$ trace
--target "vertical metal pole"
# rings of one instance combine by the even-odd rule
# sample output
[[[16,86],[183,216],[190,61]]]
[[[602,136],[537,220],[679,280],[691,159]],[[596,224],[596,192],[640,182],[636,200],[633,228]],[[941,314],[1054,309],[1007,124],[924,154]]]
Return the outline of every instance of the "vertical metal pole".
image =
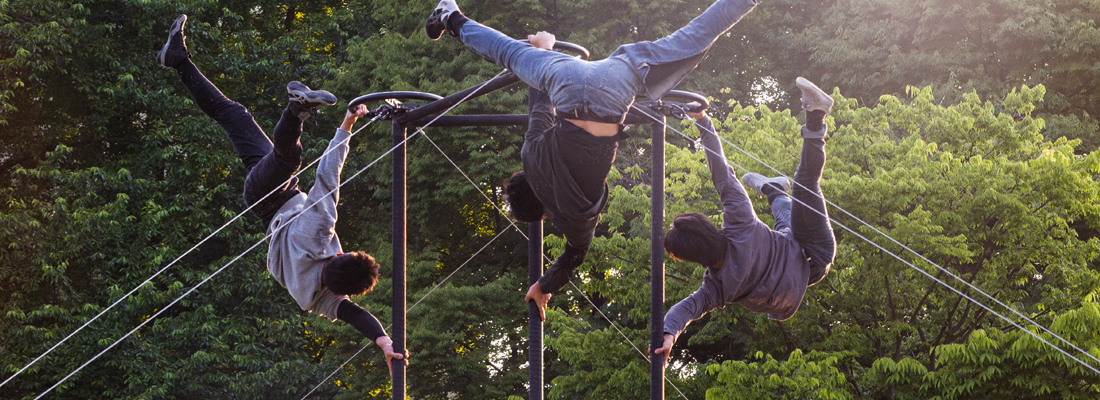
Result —
[[[406,344],[406,250],[407,245],[406,226],[406,186],[407,182],[406,167],[406,147],[405,143],[407,128],[394,121],[392,128],[392,143],[397,147],[393,152],[392,222],[393,269],[392,312],[393,329],[392,336],[394,353],[405,354]],[[406,372],[405,363],[394,360],[392,367],[392,400],[406,400]]]
[[[528,315],[529,321],[529,400],[544,400],[543,368],[543,348],[544,344],[543,325],[537,305],[533,301],[529,303]],[[535,284],[544,273],[543,250],[543,222],[528,223],[528,230],[529,244],[528,248],[529,278],[529,285]]]
[[[651,344],[650,349],[657,349],[663,345],[664,298],[664,277],[665,273],[663,240],[665,164],[665,117],[661,114],[660,119],[651,125],[652,135],[651,208]],[[650,354],[651,364],[650,372],[651,378],[651,400],[664,400],[664,358]]]

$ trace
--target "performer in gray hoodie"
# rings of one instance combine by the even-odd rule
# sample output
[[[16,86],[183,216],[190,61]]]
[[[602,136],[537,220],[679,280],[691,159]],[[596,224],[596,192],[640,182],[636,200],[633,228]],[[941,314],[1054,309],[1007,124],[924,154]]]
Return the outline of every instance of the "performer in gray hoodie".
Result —
[[[366,115],[367,109],[362,105],[355,112],[349,111],[317,166],[315,183],[308,194],[299,190],[295,174],[301,166],[301,137],[303,122],[318,105],[334,105],[337,99],[329,92],[311,89],[297,81],[287,84],[290,100],[274,130],[274,144],[258,126],[247,109],[223,95],[194,65],[186,48],[183,30],[187,17],[182,15],[174,21],[167,42],[156,58],[160,64],[175,69],[197,105],[225,129],[238,155],[249,172],[245,181],[244,198],[267,227],[269,249],[267,263],[269,272],[291,295],[302,309],[333,320],[339,319],[349,323],[381,348],[392,371],[391,360],[406,358],[392,350],[392,342],[376,318],[348,298],[371,291],[378,279],[378,266],[369,254],[362,252],[343,253],[335,230],[340,174],[349,149],[350,130],[359,117]]]
[[[690,322],[700,318],[708,312],[731,303],[738,303],[751,311],[768,313],[769,319],[786,320],[796,312],[808,287],[820,281],[828,272],[834,257],[836,246],[820,186],[825,160],[824,148],[826,133],[824,118],[832,108],[833,100],[813,83],[800,77],[795,81],[802,93],[802,102],[806,115],[806,123],[801,130],[803,141],[800,163],[794,176],[797,185],[792,190],[790,182],[784,177],[767,178],[759,174],[749,173],[742,177],[743,183],[767,196],[776,222],[774,231],[757,218],[745,189],[735,178],[733,169],[728,166],[723,149],[709,118],[704,113],[688,113],[700,123],[701,136],[713,182],[724,206],[722,231],[718,230],[705,215],[693,213],[679,214],[666,234],[665,248],[673,258],[700,263],[707,267],[700,289],[671,308],[664,319],[664,343],[653,354],[665,353],[666,361],[676,339]],[[791,189],[795,202],[785,193]]]

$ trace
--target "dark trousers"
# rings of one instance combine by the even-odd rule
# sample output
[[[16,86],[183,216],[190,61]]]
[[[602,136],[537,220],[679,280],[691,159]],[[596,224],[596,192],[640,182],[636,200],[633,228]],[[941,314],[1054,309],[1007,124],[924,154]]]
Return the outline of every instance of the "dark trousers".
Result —
[[[244,198],[249,205],[255,205],[252,210],[260,217],[266,227],[279,209],[285,202],[299,193],[298,180],[294,175],[301,166],[302,147],[300,141],[304,121],[297,116],[299,111],[293,102],[285,109],[274,131],[274,144],[257,124],[248,109],[223,95],[197,68],[189,59],[176,66],[178,76],[190,93],[194,101],[203,112],[215,120],[227,133],[238,156],[248,171],[244,189]]]
[[[791,194],[799,202],[793,202],[788,196],[780,196],[771,202],[772,214],[776,221],[775,229],[779,230],[789,226],[795,239],[802,247],[804,254],[809,258],[812,270],[820,271],[820,276],[811,273],[811,285],[817,283],[816,279],[827,273],[834,259],[836,251],[836,241],[830,224],[824,199],[820,186],[820,181],[826,158],[824,149],[825,139],[803,139],[800,163],[794,176],[794,183]]]

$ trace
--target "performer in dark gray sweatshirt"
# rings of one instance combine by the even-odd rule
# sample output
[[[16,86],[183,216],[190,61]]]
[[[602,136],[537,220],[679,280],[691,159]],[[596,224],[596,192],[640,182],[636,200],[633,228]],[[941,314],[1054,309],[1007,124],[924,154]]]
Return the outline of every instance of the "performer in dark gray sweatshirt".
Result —
[[[335,229],[341,170],[349,150],[350,130],[356,121],[367,113],[365,106],[348,112],[317,166],[315,184],[306,194],[299,189],[295,174],[301,166],[302,147],[300,141],[304,121],[318,105],[335,105],[337,98],[327,91],[313,90],[296,80],[287,84],[290,100],[274,130],[274,142],[267,137],[244,106],[227,98],[193,64],[185,45],[183,30],[187,17],[181,14],[172,25],[167,42],[156,58],[160,64],[174,69],[198,106],[224,128],[248,172],[243,196],[267,228],[269,247],[267,261],[268,271],[291,295],[301,309],[333,320],[340,319],[350,324],[381,348],[392,371],[391,360],[405,358],[393,351],[392,342],[376,318],[348,298],[371,291],[378,279],[378,266],[369,254],[362,252],[343,253]]]
[[[707,267],[700,289],[671,308],[664,319],[664,343],[653,354],[665,353],[666,360],[676,339],[690,322],[700,318],[708,312],[731,303],[738,303],[751,311],[768,313],[769,319],[786,320],[795,314],[808,287],[820,281],[828,272],[837,248],[819,185],[826,157],[824,150],[826,131],[823,121],[834,101],[814,84],[801,77],[795,81],[802,92],[802,103],[808,117],[801,131],[803,143],[800,163],[794,176],[795,186],[792,191],[795,202],[785,193],[793,188],[785,177],[767,178],[759,174],[749,173],[742,178],[744,184],[768,196],[776,223],[774,231],[757,218],[745,188],[735,179],[733,169],[728,165],[720,142],[709,119],[703,113],[691,114],[700,124],[701,136],[713,182],[724,206],[722,231],[718,230],[705,215],[694,213],[678,215],[666,235],[665,248],[673,258],[700,263]]]

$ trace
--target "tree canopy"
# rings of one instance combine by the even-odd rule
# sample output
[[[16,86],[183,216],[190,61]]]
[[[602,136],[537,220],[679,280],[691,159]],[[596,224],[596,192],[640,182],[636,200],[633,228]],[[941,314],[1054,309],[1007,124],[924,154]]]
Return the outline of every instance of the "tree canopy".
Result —
[[[781,323],[732,305],[691,324],[677,343],[668,373],[668,395],[690,398],[1085,399],[1100,397],[1100,375],[1042,342],[1051,342],[1095,368],[1100,368],[1100,238],[1100,158],[1096,103],[1097,5],[1089,1],[967,0],[960,2],[828,1],[809,3],[775,0],[762,3],[718,42],[680,88],[712,96],[717,129],[733,165],[770,176],[794,173],[799,153],[796,76],[806,76],[831,92],[837,104],[827,120],[830,135],[823,187],[840,246],[831,275],[810,290],[795,317]],[[50,393],[53,398],[300,398],[321,384],[310,398],[389,398],[390,383],[381,355],[350,326],[303,312],[266,271],[263,245],[245,255],[173,307],[168,304],[263,239],[263,226],[252,214],[226,225],[242,209],[243,170],[221,128],[196,108],[173,72],[154,61],[174,16],[188,13],[187,42],[196,64],[225,94],[249,108],[262,128],[272,129],[286,101],[285,83],[295,79],[333,92],[344,102],[308,120],[303,141],[307,163],[322,153],[349,98],[392,89],[447,94],[478,84],[501,71],[448,37],[433,43],[420,30],[435,1],[261,1],[0,0],[0,297],[0,379],[6,379],[136,287],[137,291],[1,388],[4,398],[34,398],[140,324],[149,323]],[[503,399],[526,394],[526,239],[507,231],[471,260],[471,256],[511,224],[501,212],[500,182],[520,167],[521,126],[494,128],[429,128],[409,142],[409,305],[424,300],[409,312],[409,396],[419,399]],[[612,199],[576,283],[552,298],[547,322],[546,381],[550,398],[644,399],[649,369],[642,354],[649,336],[649,127],[631,127],[608,179]],[[486,0],[459,4],[468,15],[515,37],[545,29],[604,58],[623,42],[660,39],[708,7],[710,0],[514,1]],[[379,121],[356,135],[343,177],[365,170],[342,189],[338,233],[345,249],[369,251],[380,262],[383,276],[375,291],[355,300],[387,325],[390,318],[390,170],[383,154],[391,147],[388,124]],[[702,212],[719,222],[720,206],[701,152],[670,129],[666,181],[666,227],[679,212]],[[453,114],[524,113],[525,88],[519,85],[468,101]],[[666,295],[669,306],[695,291],[704,268],[669,260]],[[1083,355],[950,276],[976,286],[1090,354]],[[545,243],[552,258],[564,250],[563,238],[548,223]],[[922,270],[991,308],[985,309],[926,277]],[[772,222],[765,198],[754,198],[761,220]],[[671,126],[697,138],[690,122]],[[462,269],[426,298],[428,291],[462,265]]]

